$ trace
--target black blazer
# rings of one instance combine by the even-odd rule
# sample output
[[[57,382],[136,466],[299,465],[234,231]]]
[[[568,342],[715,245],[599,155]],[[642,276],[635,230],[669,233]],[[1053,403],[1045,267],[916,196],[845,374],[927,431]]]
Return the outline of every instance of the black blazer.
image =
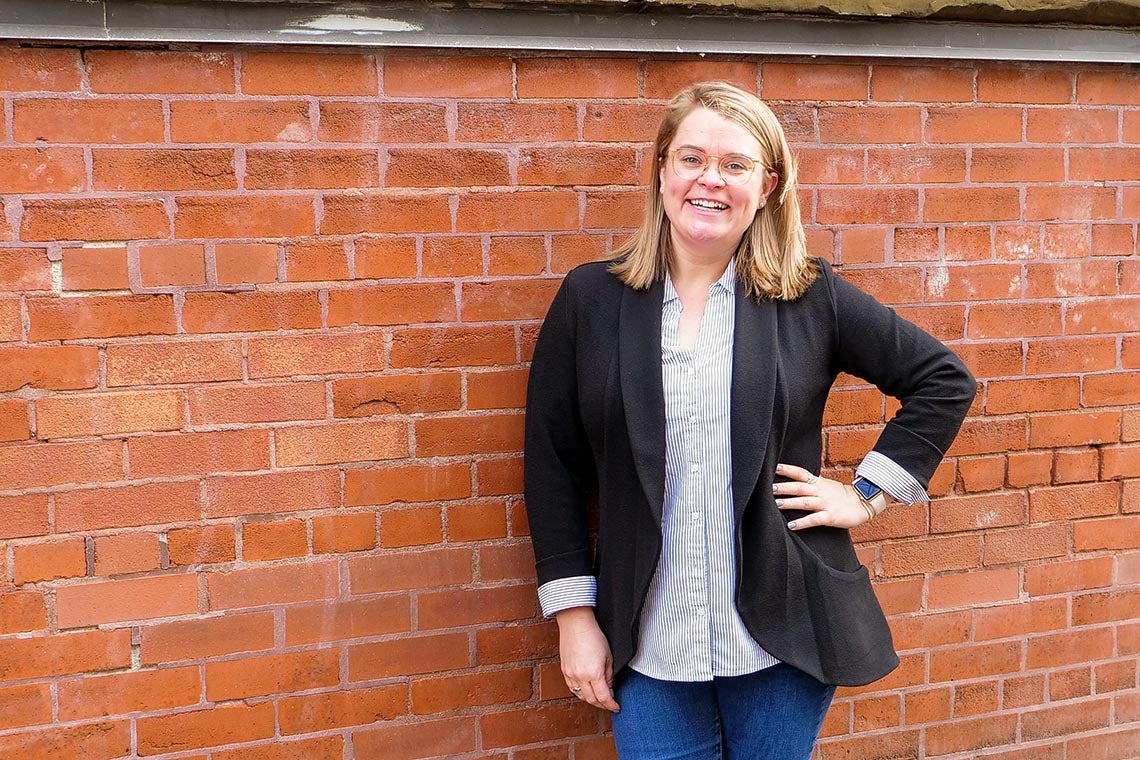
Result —
[[[771,489],[777,462],[796,464],[818,474],[822,456],[822,417],[828,393],[839,371],[860,376],[903,402],[900,410],[884,428],[874,448],[908,471],[925,487],[956,434],[975,393],[975,381],[958,358],[934,338],[840,278],[821,260],[822,273],[800,299],[752,301],[737,283],[732,377],[731,436],[738,611],[751,635],[769,653],[827,683],[859,686],[882,677],[899,664],[887,624],[846,530],[826,526],[791,532],[785,523],[804,513],[777,511]],[[636,292],[608,272],[605,261],[580,266],[567,275],[551,306],[536,345],[529,378],[525,446],[525,492],[539,583],[572,576],[598,575],[597,619],[612,648],[615,673],[628,664],[637,646],[640,613],[660,555],[665,466],[665,426],[660,343],[663,283]],[[599,513],[596,551],[590,549],[585,501],[596,482]]]

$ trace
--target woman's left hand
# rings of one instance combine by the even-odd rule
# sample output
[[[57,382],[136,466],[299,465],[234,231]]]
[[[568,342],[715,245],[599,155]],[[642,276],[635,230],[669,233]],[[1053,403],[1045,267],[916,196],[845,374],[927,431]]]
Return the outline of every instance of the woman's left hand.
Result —
[[[811,513],[788,523],[789,529],[798,530],[820,526],[831,526],[841,528],[851,528],[869,521],[870,517],[854,487],[830,479],[814,475],[806,469],[794,465],[778,464],[775,473],[791,478],[790,482],[774,483],[773,488],[777,507],[782,510],[789,509],[806,511]]]

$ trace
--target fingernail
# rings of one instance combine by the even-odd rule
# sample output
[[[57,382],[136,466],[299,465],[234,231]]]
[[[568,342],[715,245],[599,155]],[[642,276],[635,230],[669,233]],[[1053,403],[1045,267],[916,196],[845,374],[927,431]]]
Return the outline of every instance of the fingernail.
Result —
[[[778,499],[774,501],[777,507],[781,507],[785,504],[785,500]]]
[[[775,468],[777,472],[782,472],[784,469],[784,465],[782,464],[777,464]]]
[[[787,524],[789,529],[794,530],[796,529],[796,523],[793,521]]]
[[[774,494],[775,492],[776,494],[778,488],[777,484],[773,484],[772,489]]]

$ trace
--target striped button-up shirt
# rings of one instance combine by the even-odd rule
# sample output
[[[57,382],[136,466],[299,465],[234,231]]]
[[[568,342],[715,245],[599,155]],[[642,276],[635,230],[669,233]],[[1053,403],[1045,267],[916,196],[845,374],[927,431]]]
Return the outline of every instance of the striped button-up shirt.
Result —
[[[711,285],[696,344],[692,349],[680,345],[678,331],[682,305],[670,278],[665,281],[662,321],[662,380],[665,403],[666,461],[666,489],[662,522],[662,554],[642,612],[639,645],[630,667],[659,680],[696,681],[755,672],[778,662],[758,645],[745,628],[734,604],[737,568],[735,563],[730,433],[731,379],[735,307],[735,268],[731,262],[721,278]],[[856,471],[897,499],[911,503],[929,500],[923,488],[912,476],[887,457],[871,451]],[[538,591],[544,615],[552,616],[562,609],[595,604],[597,580],[589,575],[555,580],[542,585]]]

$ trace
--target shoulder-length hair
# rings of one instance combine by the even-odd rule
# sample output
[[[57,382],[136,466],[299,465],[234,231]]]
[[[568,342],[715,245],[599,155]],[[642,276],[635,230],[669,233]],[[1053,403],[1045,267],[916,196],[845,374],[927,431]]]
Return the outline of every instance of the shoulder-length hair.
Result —
[[[782,128],[773,112],[756,96],[724,82],[704,82],[685,88],[673,98],[660,125],[654,146],[658,170],[651,172],[643,221],[632,237],[615,250],[610,270],[628,285],[636,289],[645,289],[665,276],[673,259],[670,226],[661,197],[659,169],[665,165],[667,152],[684,118],[697,109],[704,108],[741,125],[760,142],[762,163],[778,175],[778,183],[745,232],[735,253],[736,274],[750,297],[792,300],[801,296],[819,274],[818,262],[808,256],[797,195],[797,167]]]

